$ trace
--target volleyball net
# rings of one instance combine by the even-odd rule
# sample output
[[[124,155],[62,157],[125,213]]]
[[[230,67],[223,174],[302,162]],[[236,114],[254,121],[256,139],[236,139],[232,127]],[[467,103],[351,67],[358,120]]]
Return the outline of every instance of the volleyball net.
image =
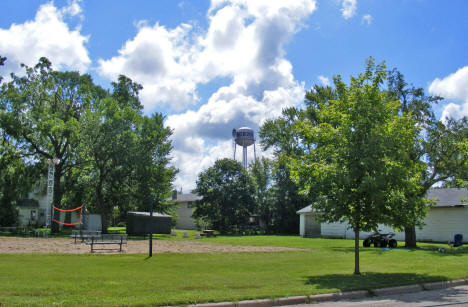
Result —
[[[67,226],[79,225],[82,223],[83,207],[83,206],[78,207],[73,209],[61,209],[54,206],[53,207],[54,212],[53,217],[53,221],[59,224]],[[79,221],[72,222],[74,216],[76,221],[76,219],[77,214],[79,217]],[[63,212],[64,214],[61,213]]]

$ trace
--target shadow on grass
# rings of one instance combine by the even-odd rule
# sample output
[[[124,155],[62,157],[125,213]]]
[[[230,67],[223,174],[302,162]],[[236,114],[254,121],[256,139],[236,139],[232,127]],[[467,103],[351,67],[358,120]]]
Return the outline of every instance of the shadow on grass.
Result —
[[[338,289],[339,291],[368,290],[379,288],[397,286],[419,284],[423,283],[447,280],[447,278],[443,276],[436,276],[424,274],[404,273],[385,273],[365,272],[360,275],[348,274],[334,274],[314,276],[306,276],[306,285],[312,285],[319,289]]]
[[[410,253],[419,251],[424,252],[429,252],[442,257],[447,256],[468,256],[468,247],[463,247],[451,248],[447,246],[442,244],[441,246],[436,245],[434,246],[419,246],[415,248],[407,248],[403,247],[391,248],[378,248],[372,247],[366,248],[360,247],[359,252],[364,255],[367,254],[375,254],[398,253]],[[354,253],[354,247],[330,247],[329,249],[336,252],[347,253]]]
[[[380,248],[370,247],[366,248],[360,247],[359,252],[363,254],[368,253],[374,253],[391,252],[395,252],[399,251],[410,252],[417,250],[418,249],[410,249],[402,247],[392,248]],[[329,248],[331,251],[347,253],[354,253],[355,250],[353,245],[353,247],[331,247]]]
[[[422,247],[418,247],[417,250],[425,251],[427,252],[431,252],[438,255],[442,257],[449,256],[467,256],[468,254],[468,247],[459,247],[453,248],[446,246],[448,247],[438,247],[428,246],[424,246]]]

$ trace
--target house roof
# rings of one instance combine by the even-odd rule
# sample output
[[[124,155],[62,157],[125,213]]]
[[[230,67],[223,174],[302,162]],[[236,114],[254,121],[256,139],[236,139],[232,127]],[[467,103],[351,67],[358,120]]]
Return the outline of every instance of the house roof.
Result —
[[[29,208],[37,208],[39,207],[39,203],[37,200],[33,199],[22,199],[17,201],[17,205],[18,207]]]
[[[196,194],[188,193],[185,194],[177,193],[177,197],[176,199],[172,199],[180,202],[189,201],[194,201],[202,199],[202,197]]]
[[[468,201],[466,200],[468,197],[468,189],[464,188],[463,189],[451,188],[439,188],[435,189],[430,189],[425,197],[428,199],[437,199],[435,206],[439,208],[445,207],[468,206]],[[296,212],[298,214],[302,214],[309,213],[313,212],[311,204],[306,207],[301,209]]]
[[[463,206],[467,206],[468,204],[466,200],[468,197],[468,189],[464,188],[463,189],[451,188],[438,188],[429,190],[426,196],[427,199],[432,199],[436,198],[437,199],[435,207],[446,207]]]

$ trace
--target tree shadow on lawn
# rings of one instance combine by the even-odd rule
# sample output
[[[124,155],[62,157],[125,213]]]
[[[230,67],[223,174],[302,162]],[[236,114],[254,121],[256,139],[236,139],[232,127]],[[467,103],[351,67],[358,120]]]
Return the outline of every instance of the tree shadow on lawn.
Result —
[[[388,252],[399,252],[397,251],[412,252],[418,250],[419,248],[415,249],[411,249],[402,247],[392,248],[387,248],[363,247],[359,247],[359,252],[363,254],[372,253],[378,254]],[[350,253],[354,253],[355,251],[354,246],[350,247],[331,247],[329,248],[330,250],[335,252]]]
[[[443,257],[446,256],[468,256],[468,247],[461,247],[451,248],[447,245],[440,244],[442,246],[419,246],[416,248],[407,248],[403,247],[391,248],[378,248],[370,247],[366,248],[360,247],[359,252],[364,255],[367,254],[374,254],[378,255],[381,254],[394,253],[409,252],[409,253],[418,251],[434,253],[432,254]],[[330,250],[337,252],[348,253],[354,253],[354,247],[331,247]]]
[[[314,276],[305,276],[306,284],[314,286],[318,289],[336,289],[339,291],[368,290],[379,288],[398,286],[420,284],[429,282],[442,281],[447,280],[447,278],[443,276],[437,276],[424,274],[406,273],[387,273],[365,272],[360,275],[348,274],[333,274]]]
[[[458,247],[452,248],[447,245],[443,245],[441,246],[426,246],[418,247],[417,250],[427,251],[428,252],[432,252],[437,255],[442,257],[449,256],[468,256],[468,247]]]

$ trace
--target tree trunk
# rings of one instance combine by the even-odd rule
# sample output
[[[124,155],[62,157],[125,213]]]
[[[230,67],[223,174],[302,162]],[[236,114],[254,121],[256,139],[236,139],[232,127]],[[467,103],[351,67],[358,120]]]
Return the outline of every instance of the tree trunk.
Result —
[[[53,205],[58,208],[61,208],[61,202],[63,194],[62,191],[60,183],[62,174],[62,167],[60,163],[59,165],[55,166],[54,181],[54,186],[53,201],[52,205]],[[51,233],[58,233],[59,231],[59,224],[55,222],[52,221],[51,226]],[[52,209],[52,219],[54,219],[55,214],[55,210]]]
[[[354,274],[356,275],[360,275],[359,258],[359,230],[355,230],[355,267]]]
[[[105,208],[102,208],[101,211],[101,220],[102,232],[103,234],[107,234],[108,232],[109,222],[108,215],[109,217],[108,213]]]
[[[96,187],[96,189],[97,205],[100,211],[101,215],[101,229],[103,234],[106,234],[108,229],[109,224],[108,217],[107,209],[104,203],[104,199],[102,193],[102,180],[100,180],[100,181]]]
[[[415,227],[414,225],[412,226],[406,226],[405,229],[405,247],[410,248],[416,248],[416,234]]]

